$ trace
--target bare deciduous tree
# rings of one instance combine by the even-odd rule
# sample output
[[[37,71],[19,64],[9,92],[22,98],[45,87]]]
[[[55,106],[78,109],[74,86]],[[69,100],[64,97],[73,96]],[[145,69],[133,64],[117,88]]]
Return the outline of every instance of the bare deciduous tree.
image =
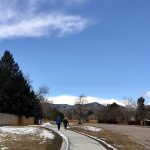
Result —
[[[49,88],[45,85],[41,86],[40,86],[36,94],[37,96],[37,98],[40,102],[42,109],[42,116],[44,116],[40,119],[45,118],[43,119],[48,119],[50,114],[49,113],[50,106],[52,103],[53,102],[49,102],[46,97],[46,96],[49,92]]]
[[[135,99],[134,101],[133,98],[128,97],[124,97],[122,103],[123,103],[125,107],[126,108],[122,109],[124,114],[125,120],[125,122],[126,124],[133,119],[134,121],[135,117],[135,110],[137,106]]]
[[[49,94],[49,88],[45,85],[44,85],[40,87],[39,88],[37,92],[37,96],[40,101],[45,101],[48,100],[44,97],[48,94]]]
[[[51,107],[53,103],[53,101],[44,100],[46,101],[41,101],[42,108],[43,114],[43,118],[45,119],[49,119],[51,114],[50,113]]]
[[[80,95],[78,99],[76,100],[75,105],[76,103],[75,107],[75,111],[77,112],[79,120],[78,124],[82,124],[82,120],[83,114],[84,113],[86,109],[85,104],[87,104],[87,101],[85,96],[84,95]]]
[[[149,120],[150,120],[150,106],[147,106],[146,109],[146,119]]]

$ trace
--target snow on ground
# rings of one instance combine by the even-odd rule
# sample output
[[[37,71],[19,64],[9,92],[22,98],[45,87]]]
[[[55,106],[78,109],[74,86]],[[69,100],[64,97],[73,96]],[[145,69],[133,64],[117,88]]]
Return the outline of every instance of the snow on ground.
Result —
[[[1,150],[7,150],[9,148],[5,147],[2,147]]]
[[[4,145],[3,145],[5,141],[8,137],[11,137],[11,140],[14,141],[18,141],[20,140],[20,136],[24,135],[28,135],[32,137],[36,137],[37,139],[41,139],[41,143],[38,144],[43,144],[48,139],[54,139],[54,134],[53,136],[52,132],[46,130],[38,127],[33,126],[35,127],[28,126],[24,127],[16,127],[10,126],[6,126],[4,127],[0,127],[0,144],[1,150],[7,150],[8,148]]]
[[[0,127],[0,137],[3,136],[3,137],[7,135],[8,134],[14,134],[25,135],[27,134],[35,136],[40,136],[38,137],[45,139],[43,140],[48,139],[54,139],[54,135],[49,131],[40,129],[35,127],[30,127],[26,126],[28,127]]]
[[[42,134],[41,132],[39,136],[42,138],[47,139],[47,138],[50,139],[54,139],[54,135],[48,131],[46,130],[42,132]]]
[[[40,126],[50,129],[53,125],[48,122],[43,124]]]
[[[4,133],[17,134],[23,135],[26,134],[34,134],[39,130],[37,128],[31,127],[10,127],[6,126],[8,127],[0,127],[0,133]]]
[[[101,128],[97,128],[92,126],[83,126],[85,127],[81,127],[85,130],[93,131],[98,132],[103,130]]]

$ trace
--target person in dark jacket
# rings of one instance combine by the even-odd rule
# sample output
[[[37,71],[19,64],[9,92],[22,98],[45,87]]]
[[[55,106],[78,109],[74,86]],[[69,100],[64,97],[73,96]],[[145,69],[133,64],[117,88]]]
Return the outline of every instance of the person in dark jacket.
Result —
[[[61,120],[60,116],[58,116],[56,120],[56,125],[57,123],[58,130],[60,130],[60,126],[62,121]]]
[[[65,131],[66,130],[68,125],[69,125],[69,123],[67,119],[68,118],[64,118],[63,122],[64,126]]]

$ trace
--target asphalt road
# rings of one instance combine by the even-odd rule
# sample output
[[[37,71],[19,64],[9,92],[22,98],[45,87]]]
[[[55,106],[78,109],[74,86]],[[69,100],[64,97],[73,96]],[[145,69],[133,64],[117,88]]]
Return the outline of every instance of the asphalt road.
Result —
[[[134,126],[118,125],[113,125],[103,124],[99,124],[95,126],[108,130],[117,132],[123,135],[127,135],[130,138],[143,145],[148,149],[150,149],[150,127],[146,127]]]

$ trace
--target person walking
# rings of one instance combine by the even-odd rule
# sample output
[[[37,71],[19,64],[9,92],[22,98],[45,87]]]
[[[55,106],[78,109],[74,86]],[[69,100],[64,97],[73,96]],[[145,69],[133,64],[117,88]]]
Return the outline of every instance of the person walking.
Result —
[[[63,122],[64,126],[65,131],[66,130],[68,125],[69,125],[69,123],[67,119],[68,118],[64,118]]]
[[[61,117],[59,115],[56,120],[56,125],[57,123],[58,130],[60,130],[60,126],[62,121],[61,122]]]

